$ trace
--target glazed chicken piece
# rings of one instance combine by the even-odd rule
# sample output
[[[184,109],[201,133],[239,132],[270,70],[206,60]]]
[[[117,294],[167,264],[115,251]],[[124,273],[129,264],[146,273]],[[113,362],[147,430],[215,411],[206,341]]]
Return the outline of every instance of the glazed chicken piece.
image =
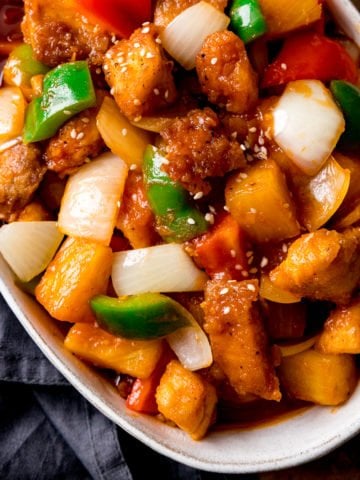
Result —
[[[258,283],[254,280],[247,280],[239,282],[231,280],[212,280],[207,283],[203,308],[205,312],[205,321],[204,328],[209,336],[215,362],[219,365],[234,389],[241,397],[250,394],[269,400],[279,401],[281,397],[278,379],[275,373],[272,359],[269,351],[266,333],[257,307],[255,303],[258,298]]]
[[[177,95],[172,73],[173,64],[165,57],[162,47],[157,41],[157,31],[153,25],[149,25],[135,31],[128,40],[121,40],[107,52],[103,67],[106,79],[111,88],[115,99],[122,112],[130,119],[139,119],[144,115],[154,112],[173,103]]]
[[[97,25],[92,24],[78,12],[78,8],[74,0],[24,0],[25,14],[22,26],[25,42],[30,44],[33,48],[37,59],[49,66],[54,67],[61,63],[88,58],[92,65],[102,65],[103,56],[110,45],[110,35]]]
[[[303,235],[291,244],[286,258],[280,265],[270,272],[270,279],[277,286],[300,296],[320,300],[326,300],[345,305],[350,299],[353,292],[359,284],[360,280],[360,227],[345,230],[342,234],[332,230],[321,229],[315,232]]]
[[[217,401],[216,389],[206,380],[197,373],[189,371],[185,368],[176,360],[172,360],[167,366],[156,392],[156,400],[159,411],[168,419],[172,421],[185,431],[191,435],[194,440],[200,440],[206,433],[209,427],[215,421],[215,409]]]
[[[46,171],[46,166],[42,163],[40,149],[36,146],[32,144],[28,145],[18,144],[0,153],[0,219],[7,222],[16,220],[17,216],[20,212],[31,200],[34,193],[37,189]]]
[[[224,105],[227,111],[235,113],[243,113],[249,110],[255,106],[258,98],[257,76],[252,67],[247,56],[245,45],[239,37],[230,31],[223,31],[211,34],[206,39],[196,59],[196,69],[203,92],[207,95],[210,102],[220,106]]]
[[[180,182],[190,191],[194,193],[199,192],[208,193],[210,189],[209,183],[203,179],[210,177],[223,176],[229,171],[245,166],[245,159],[239,143],[228,135],[215,112],[208,107],[203,110],[196,109],[189,112],[187,116],[181,117],[175,120],[161,132],[165,147],[168,164],[163,166],[172,179]]]
[[[96,125],[96,120],[97,108],[91,108],[84,111],[74,117],[61,127],[54,137],[52,137],[48,143],[45,151],[44,158],[49,170],[54,171],[62,175],[74,173],[72,172],[90,159],[99,155],[103,149],[105,145],[99,132]]]
[[[154,21],[155,25],[161,29],[163,29],[179,14],[186,9],[199,2],[201,0],[157,0],[155,8],[154,17]],[[227,0],[208,0],[208,2],[220,11],[224,11],[227,4]]]

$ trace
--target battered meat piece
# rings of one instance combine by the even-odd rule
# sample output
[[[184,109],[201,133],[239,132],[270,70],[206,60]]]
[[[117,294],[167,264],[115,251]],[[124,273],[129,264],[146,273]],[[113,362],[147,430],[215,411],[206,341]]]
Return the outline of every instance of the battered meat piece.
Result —
[[[142,115],[149,114],[174,102],[177,95],[172,73],[173,63],[167,60],[161,46],[157,41],[157,31],[153,25],[149,25],[135,31],[128,40],[122,40],[112,47],[106,54],[103,67],[107,82],[113,90],[113,94],[118,105],[124,114],[131,119],[141,118]]]
[[[179,181],[190,191],[194,193],[201,191],[205,194],[209,192],[210,186],[208,182],[203,180],[209,177],[221,176],[230,171],[245,165],[245,159],[239,143],[227,135],[215,113],[209,107],[202,110],[197,109],[189,112],[187,116],[176,119],[160,133],[165,142],[166,154],[169,164],[163,166],[173,180]]]
[[[74,0],[24,0],[25,14],[22,26],[25,42],[30,44],[33,48],[37,59],[49,66],[54,67],[61,63],[88,58],[93,65],[101,65],[104,54],[110,45],[110,35],[103,30],[97,25],[93,25],[77,11],[78,9]]]
[[[281,397],[278,380],[275,373],[263,324],[258,309],[254,303],[258,297],[258,286],[257,281],[240,281],[212,280],[207,283],[203,308],[205,312],[205,320],[204,329],[209,334],[214,360],[220,367],[228,378],[231,385],[240,396],[252,394],[265,399],[279,401]]]
[[[199,0],[157,0],[154,15],[154,21],[155,25],[161,29],[163,29],[178,15],[184,10],[199,2]],[[207,3],[209,3],[219,10],[223,12],[228,2],[227,0],[207,0]]]
[[[347,303],[350,299],[353,292],[360,282],[360,226],[340,233],[331,230],[321,229],[315,232],[303,235],[292,243],[288,251],[287,257],[280,265],[270,272],[270,278],[275,285],[297,295],[314,299],[331,301],[341,304]]]
[[[243,113],[256,106],[258,98],[257,76],[252,67],[249,61],[244,44],[239,37],[229,31],[222,31],[209,35],[206,39],[196,59],[196,69],[203,92],[208,96],[209,101],[220,106],[225,105],[227,111],[235,113]]]
[[[105,145],[96,126],[96,120],[97,108],[92,108],[83,111],[65,124],[49,142],[47,145],[44,157],[46,163],[49,169],[62,174],[71,174],[76,169],[86,162],[90,158],[94,158],[99,155]]]
[[[17,215],[30,201],[34,192],[38,187],[47,168],[41,163],[41,153],[38,147],[32,144],[28,145],[18,144],[0,153],[0,220],[9,221],[15,220]]]

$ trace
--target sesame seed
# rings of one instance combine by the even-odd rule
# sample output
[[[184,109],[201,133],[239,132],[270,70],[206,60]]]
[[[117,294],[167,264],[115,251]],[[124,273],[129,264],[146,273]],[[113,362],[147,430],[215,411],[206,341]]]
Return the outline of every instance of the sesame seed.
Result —
[[[116,41],[117,40],[115,35],[112,35],[111,40],[112,43],[115,43]]]
[[[204,118],[200,117],[198,121],[200,125],[203,125],[205,122]]]
[[[156,43],[158,44],[162,44],[162,42],[160,38],[158,36],[155,40]]]
[[[214,57],[212,58],[210,63],[213,65],[215,65],[217,63],[218,59],[217,57]]]
[[[257,153],[261,150],[260,149],[259,145],[255,144],[254,148],[254,152]]]
[[[253,254],[254,252],[250,250],[246,252],[246,257],[250,257],[254,255]]]
[[[88,124],[90,121],[91,120],[87,117],[83,117],[81,120],[83,123]]]
[[[135,42],[134,45],[135,48],[140,48],[140,43],[139,42]]]
[[[141,30],[141,33],[146,34],[150,32],[150,27],[147,26]]]
[[[136,202],[138,197],[136,193],[133,193],[131,196],[132,200],[135,202]]]
[[[263,154],[267,156],[267,152],[268,154],[266,147],[262,146],[261,149],[260,149]]]
[[[283,204],[284,208],[289,208],[290,207],[289,203],[285,203]]]
[[[247,289],[251,291],[255,292],[256,290],[255,286],[252,284],[247,284]]]
[[[161,93],[160,92],[158,88],[154,88],[153,91],[156,96],[157,96]]]
[[[257,268],[253,268],[248,271],[252,274],[256,274],[258,271],[258,269]]]
[[[216,209],[211,205],[209,205],[209,209],[211,213],[216,214]]]
[[[281,66],[280,64],[282,70],[287,70],[287,64],[283,63],[281,63]]]
[[[134,118],[134,122],[139,122],[142,118],[142,116],[140,115]]]
[[[224,288],[222,288],[219,293],[221,294],[219,295],[224,295],[228,293],[229,291],[230,290],[226,287]]]
[[[96,68],[95,73],[99,75],[99,73],[100,75],[102,71],[101,68]]]
[[[205,216],[205,220],[211,224],[215,223],[214,222],[214,215],[211,213],[206,213]]]
[[[136,98],[133,102],[135,106],[140,106],[141,105],[141,101],[140,100]]]
[[[63,111],[64,115],[71,115],[72,112],[68,110],[65,110]]]
[[[127,67],[125,66],[121,68],[120,73],[125,73],[127,71]]]
[[[82,140],[80,139],[84,138],[85,135],[84,132],[79,132],[76,137],[77,140]]]
[[[236,250],[232,249],[231,248],[230,253],[231,257],[235,258],[236,256]]]
[[[269,262],[267,257],[264,256],[261,260],[260,265],[261,268],[263,268],[268,265]]]
[[[245,145],[246,149],[249,149],[250,147],[250,145],[248,141],[246,139],[244,142],[244,147]]]
[[[259,146],[260,144],[261,146],[264,145],[265,141],[264,142],[264,137],[260,136],[258,139]]]
[[[256,214],[257,212],[258,211],[254,208],[250,208],[250,211],[248,211],[252,214]]]
[[[88,19],[84,16],[81,17],[83,23],[87,24],[88,23]]]
[[[246,154],[246,158],[248,162],[252,162],[254,159],[253,155],[249,154]]]
[[[191,225],[194,225],[196,223],[194,219],[190,217],[190,218],[187,219],[187,223]]]
[[[119,199],[117,202],[117,206],[119,209],[121,205],[121,201]]]
[[[286,253],[288,250],[287,246],[284,242],[282,245],[282,249],[283,253]]]
[[[150,25],[150,22],[148,21],[146,21],[142,23],[143,28],[144,27]]]
[[[223,209],[227,212],[231,212],[230,211],[227,205],[224,205]]]
[[[254,259],[254,257],[252,256],[248,258],[248,265],[251,265],[253,263]]]
[[[245,172],[240,172],[239,174],[240,178],[244,179],[248,178],[248,174],[244,173]]]
[[[234,139],[238,138],[237,137],[237,132],[235,131],[231,133],[231,137]]]
[[[204,192],[201,191],[197,192],[194,196],[194,200],[198,200],[202,198],[203,197],[203,193]]]
[[[242,270],[241,273],[242,276],[246,278],[247,276],[248,278],[249,274],[246,270]]]
[[[74,139],[77,137],[77,133],[75,129],[72,129],[70,133],[70,137]]]
[[[254,127],[249,128],[249,132],[254,133],[258,130],[257,129],[254,125]]]
[[[106,71],[108,70],[108,65],[105,64],[103,67],[103,70]]]
[[[110,90],[110,94],[113,95],[114,95],[115,91],[115,89],[113,86]]]
[[[110,59],[111,57],[111,53],[109,52],[108,51],[105,55],[106,58]]]
[[[155,57],[155,55],[150,52],[147,52],[146,57],[146,58],[151,59]]]
[[[244,144],[240,144],[240,147],[243,152],[244,150],[245,152],[246,148]]]
[[[225,315],[230,313],[230,308],[231,307],[227,306],[223,308],[223,312]]]
[[[123,128],[122,131],[122,135],[125,136],[127,135],[128,131],[126,128]]]
[[[169,91],[167,89],[164,94],[164,98],[167,99],[168,99],[169,95]]]
[[[141,48],[143,49],[140,51],[140,56],[143,57],[145,56],[146,52],[145,48]]]
[[[137,169],[137,165],[135,164],[131,164],[129,168],[132,172],[133,171]]]
[[[240,270],[238,271],[242,270],[242,265],[240,264],[236,264],[235,266],[235,270]]]

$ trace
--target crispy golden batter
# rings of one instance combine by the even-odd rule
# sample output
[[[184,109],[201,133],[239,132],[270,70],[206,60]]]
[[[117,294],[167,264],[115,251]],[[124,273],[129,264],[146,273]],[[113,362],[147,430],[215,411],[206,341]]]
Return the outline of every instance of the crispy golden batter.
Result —
[[[115,45],[107,52],[103,67],[108,84],[112,87],[115,100],[124,114],[132,120],[145,114],[149,114],[174,102],[177,95],[172,73],[172,63],[166,59],[161,46],[156,40],[157,32],[153,24],[134,31],[129,40],[122,40]]]
[[[44,175],[46,168],[41,161],[41,153],[39,148],[32,144],[28,145],[18,144],[0,153],[0,220],[11,221],[16,219],[17,215],[30,201],[34,193],[37,189]]]
[[[205,320],[204,329],[209,335],[213,353],[214,359],[228,378],[232,386],[240,396],[252,394],[268,400],[280,400],[279,382],[276,376],[268,347],[268,340],[257,308],[254,303],[258,297],[258,288],[257,281],[244,281],[240,282],[221,280],[213,280],[208,282],[205,292],[205,301],[203,305],[205,313]]]
[[[244,156],[239,143],[227,135],[214,111],[209,108],[202,110],[191,110],[187,116],[176,119],[160,133],[165,142],[166,154],[169,164],[163,167],[174,180],[179,181],[189,190],[195,193],[200,191],[207,193],[210,188],[208,182],[203,180],[209,177],[222,176],[226,173],[237,168],[244,166],[245,162]]]
[[[303,235],[292,243],[289,249],[287,257],[280,265],[270,272],[270,278],[277,286],[297,295],[314,299],[331,301],[342,304],[347,303],[350,299],[353,292],[359,284],[360,278],[360,227],[344,231],[343,233],[322,229],[312,233]]]
[[[197,56],[196,63],[196,68],[201,86],[203,91],[208,97],[209,101],[220,106],[224,105],[227,111],[235,113],[243,113],[249,110],[255,106],[258,99],[257,77],[249,61],[244,44],[239,37],[229,31],[221,31],[208,36]]]
[[[51,138],[46,148],[44,158],[49,169],[62,174],[70,174],[89,159],[97,157],[105,146],[96,125],[96,120],[97,108],[91,108],[82,112],[70,120],[62,127],[58,131],[55,136]]]
[[[199,2],[199,0],[157,0],[155,8],[154,17],[154,21],[155,25],[161,29],[163,29],[178,15],[184,10]],[[227,0],[208,0],[208,4],[209,3],[219,10],[224,11],[227,4]]]
[[[166,370],[161,379],[160,384],[156,392],[156,399],[159,410],[165,417],[171,420],[184,430],[189,433],[194,440],[199,440],[205,435],[209,427],[213,422],[215,418],[215,408],[217,401],[217,395],[214,387],[198,374],[185,369],[178,360],[172,360],[167,366]]]
[[[77,11],[77,7],[74,0],[24,0],[25,15],[22,27],[25,42],[30,44],[33,48],[36,56],[40,61],[52,67],[71,60],[76,60],[89,58],[90,62],[95,65],[101,65],[104,54],[110,45],[110,35],[103,30],[97,25],[93,25]]]

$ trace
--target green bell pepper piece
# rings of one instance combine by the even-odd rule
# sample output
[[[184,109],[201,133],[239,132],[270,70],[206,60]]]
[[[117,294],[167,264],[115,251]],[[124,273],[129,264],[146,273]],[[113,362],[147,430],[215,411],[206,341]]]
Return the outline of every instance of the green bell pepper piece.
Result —
[[[345,118],[345,131],[341,137],[341,142],[351,145],[354,145],[360,143],[360,89],[354,85],[348,82],[340,80],[335,80],[330,83],[330,89],[336,101],[342,110]]]
[[[176,242],[181,243],[191,239],[205,232],[208,228],[208,224],[203,215],[192,202],[188,191],[178,182],[173,181],[161,167],[166,161],[164,157],[158,152],[156,148],[150,145],[145,152],[143,166],[144,179],[147,195],[151,208],[155,214],[158,226],[158,230],[163,239],[168,242]]]
[[[35,59],[33,50],[31,46],[27,44],[21,44],[12,51],[9,56],[5,66],[5,71],[11,72],[12,84],[19,87],[25,87],[30,89],[31,85],[30,81],[33,76],[42,74],[43,76],[51,69]]]
[[[99,295],[93,298],[90,302],[91,307],[95,314],[100,327],[112,334],[130,339],[153,339],[165,336],[191,323],[187,320],[187,315],[191,315],[180,304],[168,297],[159,293],[145,293],[136,295],[118,298],[114,298],[103,295]]]
[[[52,137],[62,125],[73,116],[85,109],[96,105],[96,97],[88,65],[86,61],[77,61],[60,65],[46,74],[43,83],[43,93],[41,97],[36,98],[29,104],[26,115],[24,132],[23,137],[24,143],[36,142]]]
[[[266,22],[261,10],[258,0],[234,0],[231,5],[229,13],[230,19],[230,28],[242,39],[244,43],[248,43],[266,33],[267,29]]]

